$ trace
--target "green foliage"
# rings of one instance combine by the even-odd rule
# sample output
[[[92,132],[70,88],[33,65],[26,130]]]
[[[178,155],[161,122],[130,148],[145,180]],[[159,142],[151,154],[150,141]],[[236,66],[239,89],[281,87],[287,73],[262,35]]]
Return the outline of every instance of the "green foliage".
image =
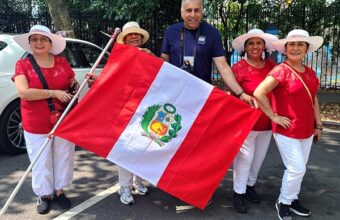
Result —
[[[279,37],[285,37],[288,32],[295,28],[301,28],[306,30],[312,35],[320,35],[325,37],[325,43],[332,39],[335,50],[339,44],[338,35],[340,18],[339,13],[340,1],[336,0],[331,1],[327,0],[250,0],[246,1],[242,0],[216,0],[214,1],[206,1],[204,13],[207,20],[220,30],[224,39],[224,45],[227,52],[227,59],[233,51],[230,44],[232,39],[242,34],[246,33],[249,29],[258,28],[265,30],[269,27],[276,26],[279,31]],[[326,11],[333,10],[333,7],[337,12],[333,11],[332,16],[326,14]]]
[[[154,116],[157,111],[158,111],[161,106],[159,105],[153,105],[149,107],[148,106],[147,110],[142,117],[141,124],[142,127],[144,131],[148,133],[148,126],[150,122]]]
[[[254,1],[247,1],[241,0],[237,1],[233,0],[218,0],[214,1],[205,2],[205,8],[204,12],[209,23],[212,23],[221,33],[223,37],[224,45],[227,53],[226,56],[229,61],[230,56],[233,51],[230,44],[231,40],[237,36],[241,33],[244,33],[246,23],[242,21],[244,21],[245,13],[245,9],[248,4]]]
[[[159,140],[165,143],[168,143],[170,141],[170,137],[168,136],[164,136],[159,139]]]
[[[182,118],[182,116],[178,114],[177,113],[174,117],[174,118],[176,122],[172,124],[171,125],[171,126],[175,133],[176,133],[182,128],[181,124]],[[170,137],[171,135],[169,131]]]
[[[14,0],[0,0],[0,5],[1,5],[0,9],[0,13],[8,12],[17,13],[19,12],[24,13],[30,13],[32,8],[32,1],[18,0],[12,1]]]
[[[175,122],[171,124],[171,127],[168,132],[168,135],[164,136],[160,138],[161,141],[166,143],[170,141],[173,138],[177,137],[177,134],[182,127],[181,125],[182,117],[181,115],[177,114],[174,116]]]

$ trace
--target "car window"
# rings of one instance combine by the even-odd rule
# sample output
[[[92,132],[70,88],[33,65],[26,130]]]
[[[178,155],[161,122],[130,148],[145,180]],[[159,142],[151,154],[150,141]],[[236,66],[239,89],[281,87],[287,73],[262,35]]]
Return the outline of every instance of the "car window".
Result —
[[[85,59],[88,66],[88,67],[92,67],[98,58],[102,50],[98,48],[88,44],[78,43],[74,43],[74,44],[78,51],[79,56],[83,56],[82,59]],[[103,68],[106,63],[108,58],[108,54],[106,54],[101,61],[97,67],[98,68]]]
[[[75,53],[76,54],[77,52],[75,48],[74,48],[72,43],[67,42],[66,48],[65,49],[60,55],[66,58],[67,59],[69,63],[72,68],[79,68],[80,66],[77,61]]]
[[[2,41],[0,41],[0,51],[4,49],[8,44]]]

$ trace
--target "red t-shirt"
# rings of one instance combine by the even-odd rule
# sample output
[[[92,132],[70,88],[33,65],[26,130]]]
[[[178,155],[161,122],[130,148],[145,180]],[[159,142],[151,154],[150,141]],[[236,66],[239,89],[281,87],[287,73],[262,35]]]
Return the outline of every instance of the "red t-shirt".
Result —
[[[272,124],[273,128],[273,132],[278,133],[293,138],[302,139],[309,138],[314,132],[314,121],[315,119],[313,106],[307,91],[300,80],[288,67],[283,64],[279,64],[268,74],[278,80],[279,84],[273,91],[272,107],[275,114],[289,118],[291,121],[291,126],[287,129],[285,129],[281,126],[274,123]],[[293,68],[298,75],[302,78],[312,95],[313,102],[319,86],[319,80],[317,77],[315,72],[309,67],[305,66],[305,72],[299,72]]]
[[[39,134],[46,134],[50,132],[53,126],[50,122],[50,110],[46,99],[30,101],[21,98],[21,105],[22,125],[24,130],[32,133]],[[67,90],[70,86],[70,81],[75,75],[75,74],[69,65],[66,59],[62,57],[55,56],[55,62],[54,67],[48,68],[40,67],[41,70],[47,82],[48,86],[50,90]],[[24,75],[27,79],[28,84],[29,88],[43,89],[41,82],[33,68],[29,59],[25,58],[17,61],[16,66],[15,73],[12,79],[14,82],[14,78],[19,75]],[[57,99],[52,99],[56,106],[61,103]]]
[[[261,68],[257,68],[252,66],[244,60],[242,60],[233,65],[232,69],[239,84],[242,88],[247,94],[252,95],[256,88],[266,77],[271,70],[275,67],[276,63],[272,60],[266,58],[265,65]],[[253,128],[254,131],[260,131],[271,130],[271,121],[266,115],[262,113],[259,119]],[[269,100],[271,96],[270,93],[268,96]]]

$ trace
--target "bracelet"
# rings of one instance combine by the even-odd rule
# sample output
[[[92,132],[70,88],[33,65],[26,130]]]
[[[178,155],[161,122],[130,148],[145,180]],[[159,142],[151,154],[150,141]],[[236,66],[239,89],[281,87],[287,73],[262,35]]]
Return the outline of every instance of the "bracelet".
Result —
[[[50,90],[47,90],[49,97],[49,98],[53,98],[52,97]]]
[[[323,126],[320,124],[316,124],[315,129],[317,129],[321,131],[323,130]]]
[[[239,97],[244,93],[243,89],[239,94],[236,94],[237,97]]]
[[[271,119],[272,120],[276,115],[274,114],[270,116],[268,116],[270,120]]]

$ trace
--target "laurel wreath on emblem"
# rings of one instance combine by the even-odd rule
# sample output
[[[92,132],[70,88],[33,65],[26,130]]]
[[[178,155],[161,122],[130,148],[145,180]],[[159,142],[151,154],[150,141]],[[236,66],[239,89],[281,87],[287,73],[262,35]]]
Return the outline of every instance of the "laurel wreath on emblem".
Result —
[[[155,114],[162,106],[157,104],[151,106],[147,108],[146,112],[143,114],[141,122],[141,126],[143,130],[144,130],[146,134],[142,134],[146,136],[147,136],[153,140],[161,146],[163,146],[165,142],[166,143],[167,143],[172,139],[176,137],[177,137],[177,133],[181,130],[182,126],[181,127],[182,116],[178,114],[175,114],[174,117],[175,122],[171,124],[171,127],[168,132],[168,135],[165,135],[160,138],[156,137],[148,131],[148,127]],[[166,104],[163,106],[165,106],[170,104]]]

